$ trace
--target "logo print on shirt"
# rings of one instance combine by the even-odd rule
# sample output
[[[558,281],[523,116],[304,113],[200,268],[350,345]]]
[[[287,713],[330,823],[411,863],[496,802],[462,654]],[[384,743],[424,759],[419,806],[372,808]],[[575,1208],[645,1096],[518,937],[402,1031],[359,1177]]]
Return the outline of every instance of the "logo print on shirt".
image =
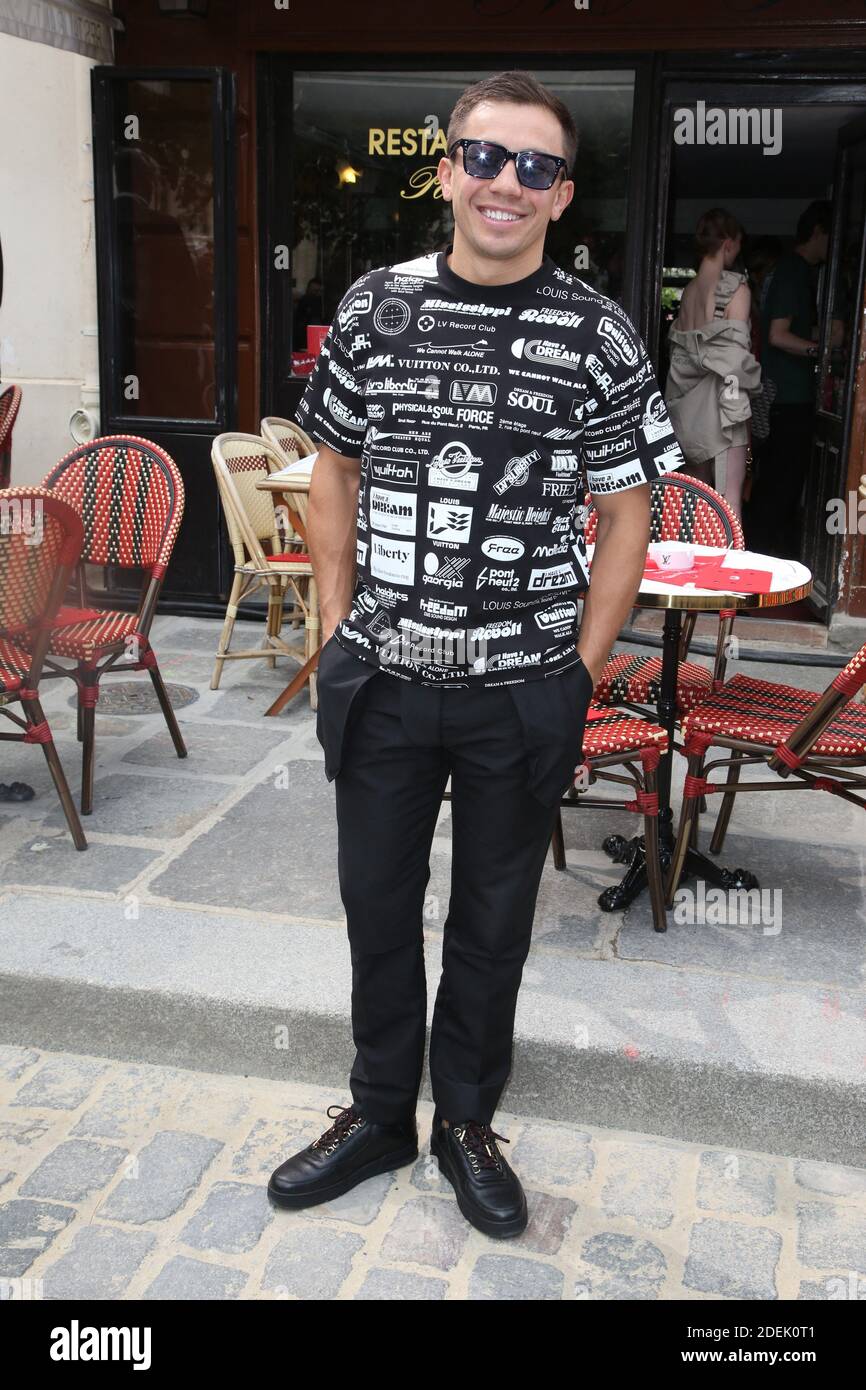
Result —
[[[641,424],[641,428],[645,438],[649,442],[654,442],[666,435],[673,433],[673,428],[668,417],[665,404],[660,392],[654,391],[647,402]]]
[[[419,353],[425,352],[461,354],[470,357],[486,352],[494,351],[493,345],[480,338],[469,342],[445,344],[438,344],[430,341],[414,343],[410,345],[413,350]]]
[[[491,405],[495,403],[497,395],[497,386],[493,383],[472,381],[457,379],[452,382],[449,391],[449,398],[452,402],[482,405]]]
[[[582,360],[582,354],[568,349],[564,344],[545,339],[528,339],[521,337],[511,343],[511,353],[518,358],[523,357],[531,361],[557,366],[570,370],[577,370]]]
[[[392,336],[403,332],[410,322],[411,314],[409,306],[405,301],[395,298],[386,298],[378,306],[374,315],[373,321],[375,328],[384,334]]]
[[[439,585],[448,588],[463,588],[463,572],[469,564],[469,557],[452,556],[442,559],[433,551],[425,554],[423,583]]]
[[[479,476],[477,470],[481,467],[482,459],[473,453],[468,446],[461,441],[450,441],[430,461],[428,468],[428,484],[432,487],[446,487],[465,491],[477,491]]]
[[[639,357],[638,348],[622,325],[618,324],[609,316],[603,316],[600,320],[598,326],[598,333],[609,342],[623,362],[632,366],[637,364]]]
[[[348,429],[354,432],[366,431],[367,421],[363,418],[352,415],[347,406],[327,387],[323,394],[323,401],[333,416]]]
[[[371,539],[370,566],[372,574],[376,577],[399,583],[412,584],[414,580],[414,568],[415,546],[414,542],[396,540],[373,535]]]
[[[432,501],[428,503],[427,537],[434,540],[460,543],[469,540],[473,512],[471,507]]]
[[[370,490],[370,522],[374,528],[402,535],[414,535],[416,531],[416,517],[417,495],[411,493],[395,492],[383,487],[373,486]]]
[[[503,562],[512,562],[520,558],[525,552],[525,544],[517,537],[499,535],[489,537],[482,543],[481,550],[486,557]]]
[[[522,486],[527,481],[532,463],[540,460],[541,456],[538,450],[533,450],[525,455],[512,457],[508,462],[505,472],[501,478],[494,483],[494,492],[500,495],[512,486]]]
[[[356,294],[342,310],[338,316],[339,329],[344,332],[352,330],[357,326],[359,314],[368,313],[372,305],[372,294],[369,290]]]

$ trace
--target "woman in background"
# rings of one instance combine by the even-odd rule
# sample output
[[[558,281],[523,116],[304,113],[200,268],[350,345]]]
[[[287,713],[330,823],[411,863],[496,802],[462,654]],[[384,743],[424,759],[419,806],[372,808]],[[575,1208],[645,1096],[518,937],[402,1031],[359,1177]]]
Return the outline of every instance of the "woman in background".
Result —
[[[698,272],[683,291],[678,314],[669,331],[670,365],[665,392],[670,418],[688,465],[683,471],[712,484],[725,496],[738,518],[742,519],[742,495],[751,412],[749,396],[761,389],[760,365],[751,350],[750,326],[751,294],[745,275],[730,269],[742,249],[743,228],[726,209],[713,207],[699,219],[696,234]]]

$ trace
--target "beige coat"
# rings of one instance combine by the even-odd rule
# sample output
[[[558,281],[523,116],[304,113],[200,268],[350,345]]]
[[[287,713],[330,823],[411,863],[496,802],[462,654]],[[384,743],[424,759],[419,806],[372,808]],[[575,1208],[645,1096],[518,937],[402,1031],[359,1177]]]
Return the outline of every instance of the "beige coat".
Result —
[[[761,367],[750,349],[750,328],[747,322],[719,317],[694,330],[680,331],[674,324],[669,331],[670,367],[664,394],[671,422],[686,459],[693,464],[713,459],[730,447],[746,443],[748,439],[747,421],[751,418],[750,396],[761,389]],[[730,299],[730,290],[727,283],[719,298]]]

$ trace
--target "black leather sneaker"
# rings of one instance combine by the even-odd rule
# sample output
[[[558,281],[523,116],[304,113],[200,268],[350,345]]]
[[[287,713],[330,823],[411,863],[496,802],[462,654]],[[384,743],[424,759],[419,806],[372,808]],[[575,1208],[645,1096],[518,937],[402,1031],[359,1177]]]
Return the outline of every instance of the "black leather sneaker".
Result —
[[[385,1126],[367,1120],[353,1104],[346,1108],[334,1106],[328,1108],[327,1114],[331,1119],[331,1108],[339,1112],[330,1128],[308,1146],[288,1159],[272,1173],[268,1186],[268,1198],[278,1206],[296,1209],[332,1200],[371,1176],[398,1168],[414,1161],[418,1154],[417,1122],[414,1116],[400,1124]]]
[[[493,1131],[490,1125],[469,1121],[444,1125],[437,1113],[434,1117],[430,1151],[436,1156],[441,1171],[454,1187],[459,1208],[469,1222],[484,1233],[494,1237],[507,1237],[520,1234],[527,1225],[527,1203],[521,1183],[499,1150],[496,1139],[509,1140]]]

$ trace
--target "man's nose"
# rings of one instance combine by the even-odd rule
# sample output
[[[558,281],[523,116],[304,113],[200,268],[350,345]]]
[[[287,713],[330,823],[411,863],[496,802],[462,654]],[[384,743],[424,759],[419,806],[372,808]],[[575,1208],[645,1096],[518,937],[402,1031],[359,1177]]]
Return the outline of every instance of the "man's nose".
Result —
[[[519,198],[522,193],[522,186],[517,176],[516,165],[514,159],[509,159],[498,175],[491,182],[491,188],[497,192]]]

